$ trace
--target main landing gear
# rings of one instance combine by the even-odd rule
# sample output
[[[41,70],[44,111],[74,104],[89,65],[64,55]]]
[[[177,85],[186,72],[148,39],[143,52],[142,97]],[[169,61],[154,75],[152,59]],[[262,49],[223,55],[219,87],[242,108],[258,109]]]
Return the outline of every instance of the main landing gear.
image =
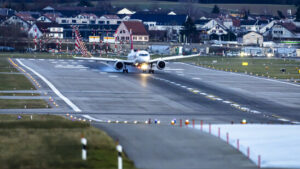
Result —
[[[123,69],[123,73],[128,73],[128,69]]]
[[[128,73],[128,68],[127,70],[126,66],[125,64],[123,71],[123,73]]]
[[[150,66],[149,73],[150,73],[154,74],[154,70],[152,68],[153,64],[150,64]]]

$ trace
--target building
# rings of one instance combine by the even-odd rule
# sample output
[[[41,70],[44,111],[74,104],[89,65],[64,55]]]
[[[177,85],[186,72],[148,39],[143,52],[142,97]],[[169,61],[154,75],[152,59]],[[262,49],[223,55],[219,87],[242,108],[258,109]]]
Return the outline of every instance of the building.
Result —
[[[118,27],[114,36],[116,37],[118,41],[129,41],[130,39],[130,31],[132,35],[132,40],[135,41],[144,42],[148,42],[149,40],[149,35],[145,28],[145,27],[142,22],[138,21],[123,21]]]
[[[244,34],[242,37],[242,43],[245,45],[249,45],[262,46],[263,44],[263,36],[260,34],[256,32],[251,32]]]
[[[10,17],[3,22],[2,25],[6,25],[13,24],[17,25],[21,27],[21,30],[26,31],[28,31],[31,26],[31,24],[24,19],[24,18],[17,15],[14,15]]]
[[[285,23],[277,23],[272,26],[264,35],[266,36],[270,36],[272,40],[296,40],[296,41],[300,40],[300,27],[298,27],[292,22],[287,22]]]
[[[263,27],[269,23],[267,20],[241,20],[240,23],[240,30],[244,32],[254,31],[257,32]]]
[[[63,34],[64,30],[63,27],[56,23],[50,22],[51,23],[43,22],[36,22],[36,23],[32,25],[28,32],[28,34],[30,37],[34,37],[37,36],[37,38],[46,37],[44,38],[48,38],[63,39],[64,38]]]
[[[141,20],[148,30],[155,34],[158,34],[154,32],[157,31],[160,35],[162,31],[165,31],[167,35],[167,41],[179,41],[180,33],[180,32],[183,28],[183,24],[184,24],[187,18],[187,15],[177,15],[159,14],[141,13],[137,13],[133,15],[132,14],[131,19]]]

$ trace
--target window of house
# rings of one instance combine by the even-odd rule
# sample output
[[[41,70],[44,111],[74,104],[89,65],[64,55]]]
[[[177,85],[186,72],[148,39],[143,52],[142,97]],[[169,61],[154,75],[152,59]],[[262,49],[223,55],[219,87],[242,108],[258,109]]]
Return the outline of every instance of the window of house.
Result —
[[[142,37],[139,37],[139,40],[142,40]]]
[[[144,39],[146,42],[148,39],[148,37],[145,36]]]
[[[121,24],[121,21],[117,21],[117,24]]]
[[[66,23],[66,20],[61,20],[62,23]]]
[[[125,37],[121,37],[121,40],[124,41],[125,39]]]
[[[107,24],[110,24],[110,21],[107,21]]]
[[[137,40],[137,37],[133,37],[133,40]]]
[[[121,34],[124,32],[121,30],[120,33]]]
[[[83,24],[86,24],[88,22],[86,21],[82,21]]]
[[[126,40],[129,40],[129,37],[126,37]]]
[[[95,24],[95,21],[93,20],[90,21],[91,24]]]
[[[72,20],[72,23],[77,23],[77,21],[76,20]]]
[[[98,21],[98,24],[104,24],[104,21]]]

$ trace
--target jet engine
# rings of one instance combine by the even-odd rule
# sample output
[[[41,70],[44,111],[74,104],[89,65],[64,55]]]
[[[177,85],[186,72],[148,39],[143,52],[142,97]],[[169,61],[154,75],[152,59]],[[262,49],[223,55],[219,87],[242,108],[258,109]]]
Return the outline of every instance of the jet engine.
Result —
[[[118,61],[114,64],[114,68],[117,70],[119,70],[123,69],[124,65],[124,63],[119,61]]]
[[[166,64],[165,61],[159,61],[156,63],[157,69],[161,70],[165,68]]]

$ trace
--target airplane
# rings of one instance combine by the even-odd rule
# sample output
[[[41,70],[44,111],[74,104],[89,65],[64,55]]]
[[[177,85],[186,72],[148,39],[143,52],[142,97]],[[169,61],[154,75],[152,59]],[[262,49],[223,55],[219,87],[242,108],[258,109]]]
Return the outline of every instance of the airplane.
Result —
[[[109,63],[113,63],[116,70],[123,70],[123,73],[128,73],[128,70],[126,66],[130,65],[136,67],[140,69],[145,73],[148,69],[148,72],[153,74],[154,72],[153,66],[155,65],[158,70],[163,70],[166,66],[166,61],[195,57],[199,56],[201,54],[186,55],[182,55],[172,56],[160,58],[151,59],[150,55],[148,51],[142,50],[134,51],[133,46],[132,40],[132,36],[130,34],[131,48],[131,52],[127,55],[127,59],[126,60],[122,59],[112,58],[108,58],[94,57],[90,55],[90,57],[74,57],[75,59],[79,59],[100,61]],[[78,42],[82,44],[77,45],[79,46],[83,46],[82,42]]]

